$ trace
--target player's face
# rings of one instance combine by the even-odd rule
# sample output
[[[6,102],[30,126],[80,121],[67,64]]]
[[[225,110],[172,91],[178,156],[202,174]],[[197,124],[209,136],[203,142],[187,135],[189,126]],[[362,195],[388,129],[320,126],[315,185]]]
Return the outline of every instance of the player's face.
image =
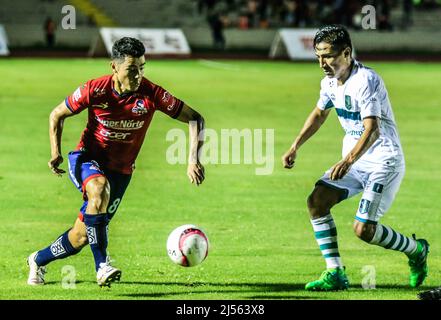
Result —
[[[331,44],[324,42],[319,42],[315,47],[315,53],[318,59],[320,67],[323,71],[327,77],[341,79],[347,72],[351,64],[351,59],[350,48],[348,47],[340,52],[336,51],[332,48]]]
[[[126,56],[123,62],[115,61],[111,61],[111,66],[115,77],[118,82],[118,87],[122,93],[128,92],[132,92],[136,91],[139,87],[144,74],[144,70],[145,60],[144,56],[137,58],[130,56]]]

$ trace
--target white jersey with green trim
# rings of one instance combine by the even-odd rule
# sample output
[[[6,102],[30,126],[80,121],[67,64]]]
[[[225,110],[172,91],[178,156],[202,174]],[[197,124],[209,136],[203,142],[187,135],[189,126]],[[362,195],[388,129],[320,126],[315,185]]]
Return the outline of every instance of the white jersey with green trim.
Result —
[[[338,118],[345,132],[345,136],[343,140],[342,156],[345,157],[354,147],[364,131],[363,118],[374,116],[380,118],[380,136],[368,150],[361,157],[356,163],[357,166],[368,167],[382,167],[394,169],[404,168],[405,164],[404,157],[401,144],[392,109],[386,88],[382,79],[376,72],[369,68],[354,60],[353,68],[349,77],[343,85],[337,86],[337,79],[325,77],[321,82],[320,97],[316,106],[323,110],[334,107],[337,113]]]

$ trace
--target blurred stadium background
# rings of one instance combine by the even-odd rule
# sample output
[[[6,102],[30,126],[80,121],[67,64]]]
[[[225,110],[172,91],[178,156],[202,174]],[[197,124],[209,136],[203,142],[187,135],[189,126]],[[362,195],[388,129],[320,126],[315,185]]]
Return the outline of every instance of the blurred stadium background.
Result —
[[[5,27],[12,56],[19,56],[68,54],[80,56],[86,55],[92,43],[98,36],[99,27],[166,28],[182,28],[194,55],[220,53],[224,56],[241,53],[266,58],[278,28],[314,28],[326,23],[343,23],[351,29],[354,44],[358,53],[363,55],[391,53],[405,55],[438,55],[441,50],[441,0],[377,0],[365,1],[343,0],[151,0],[72,0],[18,0],[12,1],[0,0],[0,23]],[[376,28],[372,30],[361,30],[362,7],[368,4],[373,5],[376,10]],[[76,28],[66,30],[61,27],[62,9],[66,5],[73,5],[76,10]],[[47,44],[45,33],[48,29],[54,29],[54,47]],[[225,43],[220,39],[216,41],[212,34],[213,28],[224,35]],[[47,24],[49,18],[52,22]]]

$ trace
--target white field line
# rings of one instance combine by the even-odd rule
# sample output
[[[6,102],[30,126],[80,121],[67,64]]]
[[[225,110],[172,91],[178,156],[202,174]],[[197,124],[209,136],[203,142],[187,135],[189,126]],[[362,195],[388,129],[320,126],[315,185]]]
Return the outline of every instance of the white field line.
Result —
[[[212,60],[200,59],[199,59],[198,62],[202,65],[211,68],[229,71],[239,71],[242,69],[238,67],[231,64],[213,61]]]

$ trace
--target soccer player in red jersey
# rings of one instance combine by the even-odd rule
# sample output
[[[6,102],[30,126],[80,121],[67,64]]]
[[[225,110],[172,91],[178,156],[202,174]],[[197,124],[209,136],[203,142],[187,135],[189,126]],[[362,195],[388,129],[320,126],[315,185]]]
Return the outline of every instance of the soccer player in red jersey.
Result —
[[[85,246],[89,244],[93,253],[97,275],[97,283],[101,286],[108,286],[112,282],[120,279],[121,271],[111,265],[106,250],[108,242],[107,234],[109,222],[116,212],[131,178],[136,159],[155,111],[160,111],[178,120],[189,124],[190,138],[190,153],[187,174],[191,182],[198,185],[204,181],[204,167],[199,163],[198,152],[203,143],[198,141],[199,134],[204,127],[204,119],[200,114],[159,86],[144,78],[145,48],[139,40],[133,38],[125,37],[115,42],[112,48],[111,66],[112,74],[88,81],[62,102],[51,112],[49,129],[50,133],[51,158],[48,164],[53,173],[59,176],[66,172],[59,167],[63,161],[61,146],[62,131],[65,119],[88,109],[88,121],[76,150],[69,152],[68,159],[69,176],[73,183],[83,194],[84,201],[73,227],[61,235],[49,246],[33,253],[27,258],[30,269],[28,281],[29,285],[44,285],[45,266],[52,261],[76,254]]]

